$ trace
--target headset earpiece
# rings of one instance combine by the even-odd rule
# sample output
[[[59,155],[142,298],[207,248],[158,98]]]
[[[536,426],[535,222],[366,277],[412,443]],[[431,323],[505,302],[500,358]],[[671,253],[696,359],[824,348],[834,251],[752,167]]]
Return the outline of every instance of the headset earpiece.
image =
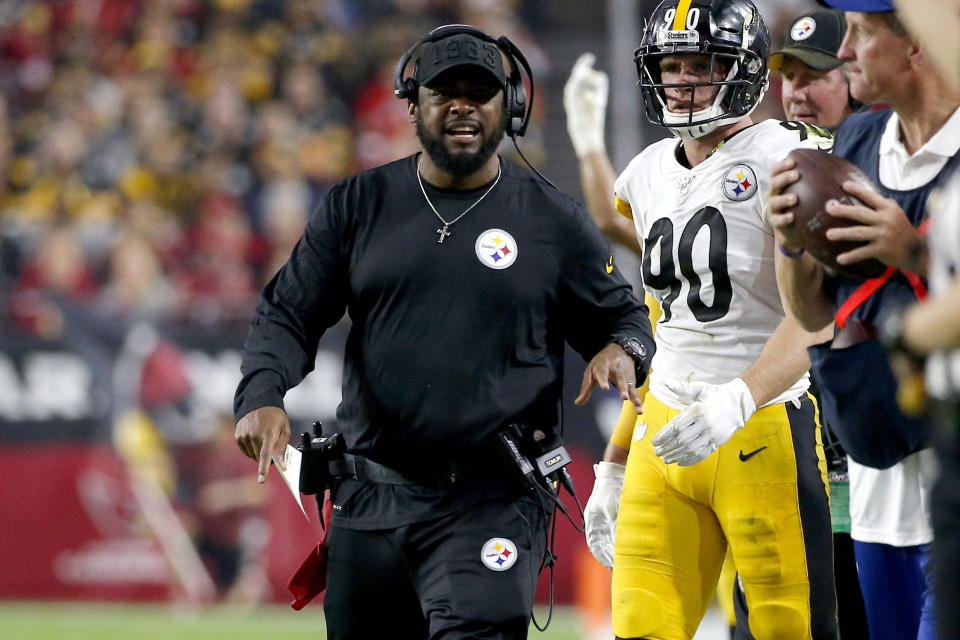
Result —
[[[407,65],[413,53],[424,41],[421,40],[406,51],[399,60],[395,69],[393,80],[393,88],[396,99],[410,99],[411,94],[415,96],[416,87],[412,87],[411,83],[415,84],[412,78],[406,79],[403,76]]]
[[[506,105],[508,120],[506,132],[511,136],[523,136],[527,128],[532,108],[533,82],[532,72],[526,59],[516,46],[506,36],[501,36],[495,42],[506,55],[511,67],[505,90],[509,95]],[[531,103],[528,108],[526,92],[521,71],[521,66],[531,80]]]
[[[518,125],[514,129],[515,133],[521,135],[525,134],[526,126],[527,104],[526,93],[522,77],[518,72],[517,81],[513,91],[514,107],[515,111],[513,115]]]
[[[505,96],[506,133],[510,136],[517,135],[523,125],[523,113],[524,111],[522,101],[518,103],[518,93],[515,85],[512,79],[509,79],[504,88]]]
[[[412,78],[408,78],[403,81],[403,93],[402,98],[415,102],[417,102],[418,90],[419,87],[417,82]]]

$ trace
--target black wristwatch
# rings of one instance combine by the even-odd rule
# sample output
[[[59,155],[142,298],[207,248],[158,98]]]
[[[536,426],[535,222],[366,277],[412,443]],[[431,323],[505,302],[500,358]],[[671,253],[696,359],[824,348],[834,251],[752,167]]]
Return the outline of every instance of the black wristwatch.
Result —
[[[644,344],[636,337],[627,337],[616,342],[634,361],[636,385],[639,387],[645,381],[648,368],[647,363],[647,350]]]

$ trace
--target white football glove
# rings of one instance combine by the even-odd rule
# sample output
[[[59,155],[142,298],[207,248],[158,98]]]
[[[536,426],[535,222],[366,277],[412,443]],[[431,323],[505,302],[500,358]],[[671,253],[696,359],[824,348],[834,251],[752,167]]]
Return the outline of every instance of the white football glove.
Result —
[[[606,567],[613,568],[614,539],[620,498],[624,483],[625,465],[602,461],[594,465],[595,481],[593,489],[584,510],[585,534],[588,547],[596,559]]]
[[[691,403],[677,416],[665,425],[652,439],[655,454],[661,457],[666,464],[676,463],[681,466],[693,465],[703,460],[729,440],[736,431],[741,428],[757,409],[749,388],[740,377],[729,382],[718,385],[701,382],[665,382],[666,386],[685,403]]]
[[[592,68],[596,57],[591,53],[584,53],[578,58],[564,87],[563,104],[566,114],[568,132],[577,156],[581,157],[593,151],[605,152],[604,132],[605,114],[608,98],[609,81],[607,74]]]

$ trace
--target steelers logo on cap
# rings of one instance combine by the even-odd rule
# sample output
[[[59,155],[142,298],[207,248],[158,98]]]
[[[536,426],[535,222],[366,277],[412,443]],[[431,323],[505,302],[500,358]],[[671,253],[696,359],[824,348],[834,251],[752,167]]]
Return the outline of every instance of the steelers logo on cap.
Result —
[[[738,202],[747,200],[753,196],[757,191],[757,179],[754,171],[748,166],[744,164],[738,164],[729,168],[724,174],[721,187],[724,194],[728,199]]]
[[[481,560],[486,567],[494,571],[505,571],[511,568],[516,562],[518,556],[517,549],[514,543],[508,539],[495,537],[490,539],[483,545],[481,553]]]
[[[796,22],[792,27],[790,33],[791,38],[795,41],[801,41],[811,37],[816,29],[816,22],[810,17],[803,17]]]
[[[516,241],[509,233],[499,229],[490,229],[481,233],[476,240],[475,247],[476,254],[481,263],[490,268],[499,270],[508,268],[516,261],[518,253]]]

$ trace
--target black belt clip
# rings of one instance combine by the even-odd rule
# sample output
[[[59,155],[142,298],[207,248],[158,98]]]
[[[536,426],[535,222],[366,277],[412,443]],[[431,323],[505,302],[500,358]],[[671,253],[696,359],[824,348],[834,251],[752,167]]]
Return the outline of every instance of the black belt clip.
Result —
[[[302,454],[302,458],[300,474],[300,493],[311,495],[322,494],[329,486],[331,477],[329,469],[330,462],[343,457],[346,447],[343,436],[339,433],[323,436],[321,421],[315,421],[312,426],[313,436],[306,432],[301,433],[301,442],[297,448]]]
[[[565,468],[572,460],[559,437],[540,429],[525,428],[515,423],[511,423],[497,433],[496,437],[501,453],[506,459],[506,466],[514,470],[523,484],[532,489],[545,482],[555,487],[554,483],[559,482],[572,494],[573,490],[572,479]]]

